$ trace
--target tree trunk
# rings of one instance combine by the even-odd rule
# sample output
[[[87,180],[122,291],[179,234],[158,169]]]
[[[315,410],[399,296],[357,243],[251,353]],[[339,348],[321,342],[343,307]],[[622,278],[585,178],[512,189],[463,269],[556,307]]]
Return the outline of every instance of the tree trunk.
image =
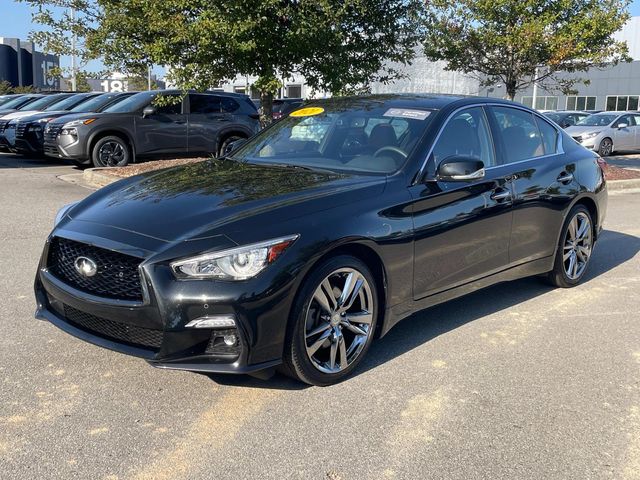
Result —
[[[273,120],[273,98],[274,96],[272,92],[262,90],[260,93],[261,106],[260,111],[260,123],[263,128],[271,124]]]
[[[516,82],[517,81],[513,80],[505,83],[507,98],[512,101],[515,99],[516,91],[517,93],[516,86]]]

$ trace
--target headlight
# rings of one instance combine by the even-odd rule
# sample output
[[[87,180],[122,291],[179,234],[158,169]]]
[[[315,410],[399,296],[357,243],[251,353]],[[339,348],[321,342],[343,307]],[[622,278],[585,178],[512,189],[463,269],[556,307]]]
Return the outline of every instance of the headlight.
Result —
[[[60,133],[60,135],[66,135],[77,136],[77,129],[75,128],[63,128]]]
[[[601,131],[598,131],[594,132],[586,133],[581,136],[582,140],[590,139],[595,137],[601,133]]]
[[[74,120],[63,125],[63,128],[67,128],[74,127],[82,125],[87,125],[94,122],[97,118],[89,118],[87,119],[82,119]]]
[[[255,276],[276,260],[300,235],[292,235],[258,243],[207,254],[192,258],[178,261],[170,264],[177,278],[211,278],[227,280],[244,280]]]
[[[67,204],[60,208],[56,215],[54,222],[54,227],[58,225],[61,220],[62,220],[69,210],[75,206],[78,202],[74,202],[74,203]]]

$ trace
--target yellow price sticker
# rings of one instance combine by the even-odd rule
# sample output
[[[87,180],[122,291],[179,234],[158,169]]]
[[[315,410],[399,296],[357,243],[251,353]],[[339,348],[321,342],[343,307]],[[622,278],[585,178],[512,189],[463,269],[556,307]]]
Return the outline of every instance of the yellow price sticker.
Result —
[[[295,111],[291,113],[290,114],[291,117],[303,117],[312,116],[320,114],[324,112],[324,108],[320,107],[306,107],[308,108],[303,108]]]

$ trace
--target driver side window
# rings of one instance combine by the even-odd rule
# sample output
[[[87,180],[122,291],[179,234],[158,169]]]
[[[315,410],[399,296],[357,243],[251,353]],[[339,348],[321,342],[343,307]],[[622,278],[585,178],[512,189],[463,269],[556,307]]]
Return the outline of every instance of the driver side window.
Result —
[[[472,107],[459,112],[448,121],[441,133],[433,150],[433,157],[436,166],[445,159],[454,156],[462,156],[471,157],[481,160],[487,168],[496,165],[494,149],[489,127],[483,108],[479,107]]]

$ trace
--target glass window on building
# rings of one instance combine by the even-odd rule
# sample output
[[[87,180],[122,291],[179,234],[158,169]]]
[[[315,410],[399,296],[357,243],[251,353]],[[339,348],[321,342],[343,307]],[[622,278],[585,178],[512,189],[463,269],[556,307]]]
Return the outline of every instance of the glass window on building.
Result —
[[[536,105],[537,106],[533,107],[533,96],[522,96],[522,104],[531,108],[535,108],[537,110],[557,110],[558,106],[558,97],[554,96],[537,96],[536,101]]]
[[[567,96],[566,110],[596,110],[596,96]]]
[[[625,96],[627,95],[619,95],[615,96],[606,96],[606,111],[617,111],[638,110],[639,102],[639,96],[635,95]]]
[[[286,88],[286,93],[288,98],[301,98],[302,96],[302,85],[297,84],[293,84],[291,85],[287,85]]]

